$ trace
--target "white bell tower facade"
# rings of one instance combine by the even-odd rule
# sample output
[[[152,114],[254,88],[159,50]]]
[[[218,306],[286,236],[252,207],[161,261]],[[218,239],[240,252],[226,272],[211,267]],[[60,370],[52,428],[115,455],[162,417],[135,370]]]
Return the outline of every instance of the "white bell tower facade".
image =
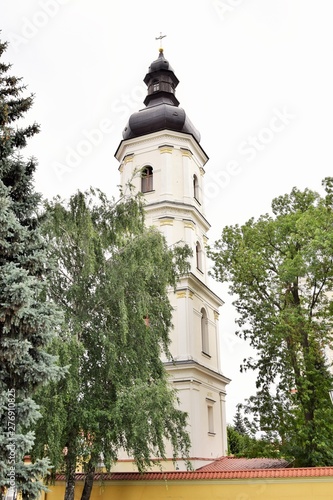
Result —
[[[204,167],[208,159],[200,144],[200,135],[186,115],[175,96],[175,89],[179,82],[160,48],[159,58],[152,63],[144,80],[148,88],[148,94],[144,102],[146,107],[131,116],[123,134],[123,138],[115,155],[120,163],[121,183],[124,190],[129,180],[136,190],[144,193],[146,204],[146,224],[156,226],[164,235],[169,245],[184,242],[193,249],[190,274],[179,280],[176,292],[170,290],[170,301],[173,307],[173,329],[170,333],[173,362],[164,359],[167,371],[178,392],[181,408],[188,413],[188,429],[192,443],[190,455],[193,467],[197,468],[227,453],[227,444],[225,406],[226,385],[231,381],[221,373],[219,329],[219,309],[224,302],[208,287],[206,253],[207,233],[210,226],[204,214],[203,194]],[[183,469],[183,464],[179,462],[178,467]]]

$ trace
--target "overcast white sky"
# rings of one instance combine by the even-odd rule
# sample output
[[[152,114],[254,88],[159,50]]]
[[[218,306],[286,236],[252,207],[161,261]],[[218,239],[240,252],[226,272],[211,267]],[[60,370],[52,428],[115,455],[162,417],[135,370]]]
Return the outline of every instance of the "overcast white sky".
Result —
[[[333,89],[332,54],[333,44],[333,4],[330,0],[180,0],[0,0],[1,38],[11,42],[5,58],[13,64],[12,73],[23,78],[30,92],[36,94],[34,107],[29,113],[29,121],[36,120],[42,127],[41,133],[30,141],[28,153],[37,157],[39,164],[35,186],[46,198],[59,194],[64,197],[91,185],[100,187],[110,195],[117,195],[118,165],[113,155],[121,139],[121,133],[130,114],[141,108],[145,92],[143,80],[149,65],[158,55],[158,43],[155,38],[161,31],[168,36],[163,40],[164,52],[180,81],[177,91],[179,102],[201,133],[201,145],[210,158],[206,168],[206,215],[211,224],[210,241],[217,239],[224,225],[239,223],[268,211],[273,197],[289,192],[295,186],[320,190],[322,178],[332,175]],[[234,337],[234,312],[225,289],[215,284],[213,288],[226,302],[221,311],[222,371],[233,380],[227,393],[228,422],[232,421],[235,405],[254,392],[253,376],[239,374],[239,365],[247,351],[243,342]]]

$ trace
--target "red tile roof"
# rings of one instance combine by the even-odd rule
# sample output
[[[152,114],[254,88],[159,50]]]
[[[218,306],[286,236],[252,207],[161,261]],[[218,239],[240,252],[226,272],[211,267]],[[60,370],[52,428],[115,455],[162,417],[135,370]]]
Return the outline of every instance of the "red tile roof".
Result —
[[[216,480],[247,479],[268,479],[291,478],[324,477],[333,477],[333,467],[315,467],[311,468],[296,468],[264,469],[235,470],[233,471],[193,471],[149,472],[141,474],[137,472],[103,473],[99,473],[95,474],[95,480],[112,481],[145,481],[202,480]],[[76,481],[83,481],[85,475],[79,472],[76,476]],[[55,477],[57,481],[65,481],[65,474],[59,474]]]
[[[211,472],[218,471],[236,471],[252,469],[263,469],[284,468],[288,467],[290,463],[286,460],[282,459],[266,458],[245,458],[225,457],[221,457],[213,462],[196,470],[199,471]]]

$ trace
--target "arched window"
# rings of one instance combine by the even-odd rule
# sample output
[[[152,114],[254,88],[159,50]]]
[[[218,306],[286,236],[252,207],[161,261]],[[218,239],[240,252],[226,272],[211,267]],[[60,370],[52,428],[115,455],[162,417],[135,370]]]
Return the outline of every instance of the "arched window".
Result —
[[[202,271],[202,251],[201,246],[199,242],[197,242],[196,245],[196,266],[198,270]]]
[[[196,200],[199,201],[199,185],[197,176],[194,173],[193,178],[193,195]]]
[[[202,352],[208,355],[209,353],[209,348],[208,327],[208,320],[206,311],[203,307],[201,310],[201,332],[202,348]]]
[[[142,169],[141,178],[141,189],[142,193],[145,193],[153,190],[153,169],[151,166],[147,166]]]

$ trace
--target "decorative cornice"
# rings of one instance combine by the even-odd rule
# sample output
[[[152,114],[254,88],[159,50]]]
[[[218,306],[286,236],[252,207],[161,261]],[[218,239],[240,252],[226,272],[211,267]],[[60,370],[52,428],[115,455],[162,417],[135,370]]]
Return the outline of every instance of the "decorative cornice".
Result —
[[[182,151],[182,156],[185,157],[192,159],[192,157],[191,153],[185,152]]]
[[[229,384],[232,380],[225,376],[221,373],[202,364],[197,361],[192,359],[188,359],[182,360],[173,359],[173,361],[168,361],[163,363],[167,370],[170,375],[175,371],[180,370],[184,373],[184,370],[194,370],[200,372],[199,378],[203,384],[202,374],[200,374],[204,373],[217,381],[221,384]],[[178,379],[172,380],[173,382]],[[224,392],[217,389],[220,392]],[[193,375],[191,378],[193,379]]]
[[[181,147],[180,149],[182,156],[187,157],[192,159],[193,153],[189,149]]]
[[[134,157],[134,153],[130,153],[132,154],[125,155],[124,160],[123,158],[123,163],[126,164],[133,161]]]
[[[174,217],[160,217],[159,220],[160,226],[168,225],[172,226],[174,222]]]
[[[184,219],[183,221],[184,223],[184,228],[188,228],[194,230],[195,230],[195,223],[191,220]]]
[[[194,294],[194,292],[193,291],[188,289],[189,288],[181,288],[183,289],[178,289],[175,293],[176,297],[179,298],[188,298],[192,300],[193,300]]]
[[[174,146],[170,145],[161,145],[163,146],[159,146],[159,150],[161,154],[166,153],[172,154],[174,150]]]
[[[194,273],[190,272],[189,274],[179,279],[179,283],[178,290],[185,289],[190,289],[199,297],[206,297],[206,301],[210,304],[210,306],[213,310],[217,310],[221,306],[224,304],[224,301],[207,286],[202,280],[197,277]]]
[[[210,224],[202,213],[193,205],[185,203],[164,200],[151,203],[147,203],[145,207],[146,212],[152,213],[153,212],[160,212],[161,208],[165,208],[172,215],[177,215],[184,219],[192,220],[193,217],[200,221],[202,224],[205,232],[209,230]]]
[[[115,154],[115,156],[120,162],[125,149],[132,147],[137,155],[141,151],[137,148],[158,141],[161,146],[166,145],[170,145],[170,143],[175,146],[186,149],[190,151],[194,151],[203,165],[209,160],[207,155],[199,143],[191,135],[179,132],[165,131],[159,131],[132,139],[122,140],[119,145]]]

